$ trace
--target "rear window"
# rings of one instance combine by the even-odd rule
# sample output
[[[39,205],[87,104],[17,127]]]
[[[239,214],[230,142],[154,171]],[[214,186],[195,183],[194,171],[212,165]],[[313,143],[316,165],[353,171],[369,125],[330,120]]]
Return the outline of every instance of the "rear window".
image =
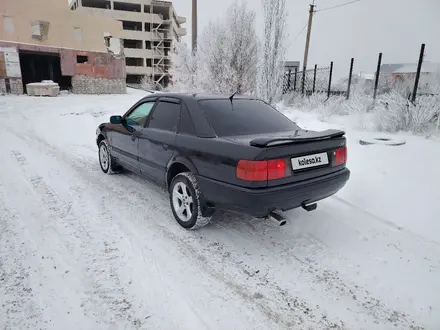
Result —
[[[206,114],[208,121],[216,133],[218,137],[242,135],[262,134],[297,130],[299,127],[275,109],[260,100],[251,100],[239,99],[233,100],[232,105],[230,99],[224,100],[203,100],[198,102]]]

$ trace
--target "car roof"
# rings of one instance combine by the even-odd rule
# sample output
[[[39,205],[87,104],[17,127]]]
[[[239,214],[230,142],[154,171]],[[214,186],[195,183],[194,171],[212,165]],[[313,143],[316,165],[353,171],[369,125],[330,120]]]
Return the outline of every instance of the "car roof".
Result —
[[[190,94],[192,93],[176,93],[168,92],[164,93],[160,92],[158,93],[153,93],[143,98],[145,99],[155,97],[162,97],[177,98],[185,100],[196,100],[194,101],[203,100],[218,100],[229,99],[231,95],[220,94],[198,93]],[[254,97],[243,95],[238,95],[238,94],[234,96],[234,99],[257,99]]]

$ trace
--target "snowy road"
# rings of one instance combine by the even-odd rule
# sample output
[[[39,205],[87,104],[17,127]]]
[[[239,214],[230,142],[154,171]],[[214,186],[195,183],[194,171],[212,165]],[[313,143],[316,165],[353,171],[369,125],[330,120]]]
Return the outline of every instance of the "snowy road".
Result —
[[[170,211],[167,192],[131,174],[104,175],[99,168],[94,135],[97,125],[113,114],[122,113],[140,97],[140,93],[131,91],[129,96],[61,96],[57,98],[4,97],[0,99],[0,329],[440,329],[440,242],[438,231],[430,236],[404,224],[418,221],[433,231],[438,229],[438,205],[428,205],[420,219],[402,219],[402,225],[356,203],[363,198],[381,199],[390,187],[380,187],[381,173],[372,173],[368,181],[377,180],[375,195],[367,189],[372,183],[361,184],[356,176],[344,192],[321,203],[315,212],[291,211],[287,226],[277,227],[269,222],[222,213],[217,215],[210,225],[196,232],[184,230],[177,225]],[[440,143],[420,139],[420,146],[433,149],[426,157],[438,157]],[[433,166],[425,177],[432,177],[431,182],[419,182],[421,190],[439,181]],[[363,157],[361,146],[353,144],[348,157]],[[440,200],[439,184],[426,199]],[[356,174],[358,158],[350,169]],[[402,166],[389,159],[389,166]]]

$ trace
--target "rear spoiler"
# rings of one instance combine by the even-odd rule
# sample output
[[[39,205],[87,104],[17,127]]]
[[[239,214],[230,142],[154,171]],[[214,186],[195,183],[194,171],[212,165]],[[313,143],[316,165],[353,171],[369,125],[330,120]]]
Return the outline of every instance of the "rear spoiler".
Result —
[[[345,131],[331,129],[330,130],[320,131],[296,131],[295,135],[290,135],[279,137],[274,137],[258,138],[250,141],[250,145],[254,147],[262,148],[267,147],[273,145],[292,144],[308,142],[318,141],[341,137],[345,135]]]

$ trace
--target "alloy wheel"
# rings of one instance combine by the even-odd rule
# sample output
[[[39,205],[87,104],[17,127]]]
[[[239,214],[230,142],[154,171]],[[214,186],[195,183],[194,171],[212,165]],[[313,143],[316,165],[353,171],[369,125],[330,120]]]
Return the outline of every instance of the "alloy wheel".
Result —
[[[107,147],[106,148],[105,144],[102,144],[100,147],[99,152],[100,162],[102,167],[104,171],[108,170],[109,164],[109,155]]]
[[[176,213],[180,220],[184,222],[188,222],[192,217],[194,210],[194,201],[191,192],[186,184],[182,182],[178,182],[174,187],[172,193],[173,206]]]

